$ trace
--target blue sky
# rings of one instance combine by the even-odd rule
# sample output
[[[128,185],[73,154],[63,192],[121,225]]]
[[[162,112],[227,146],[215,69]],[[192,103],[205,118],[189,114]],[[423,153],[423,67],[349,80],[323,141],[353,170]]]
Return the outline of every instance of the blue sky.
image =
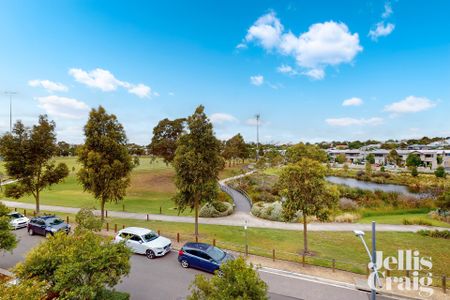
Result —
[[[12,90],[18,93],[14,98],[13,117],[31,125],[39,114],[47,113],[57,124],[58,138],[72,142],[82,142],[82,127],[86,122],[89,109],[102,105],[123,123],[130,141],[146,145],[150,141],[152,129],[160,119],[181,117],[191,114],[199,103],[205,105],[219,138],[227,138],[239,132],[248,140],[255,140],[254,114],[261,113],[261,139],[265,142],[288,142],[329,140],[409,138],[427,135],[450,136],[450,28],[447,23],[450,16],[450,2],[409,0],[383,1],[109,1],[0,1],[0,133],[9,130],[9,99],[2,91]]]

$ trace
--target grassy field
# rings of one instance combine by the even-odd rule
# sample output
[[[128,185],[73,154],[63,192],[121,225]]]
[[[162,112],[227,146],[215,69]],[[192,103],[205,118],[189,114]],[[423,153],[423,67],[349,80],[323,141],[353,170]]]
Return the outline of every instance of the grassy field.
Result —
[[[359,239],[350,232],[308,232],[309,246],[314,253],[314,257],[307,257],[305,262],[328,267],[331,267],[331,259],[336,259],[336,268],[359,273],[366,273],[367,255]],[[419,250],[421,256],[431,256],[433,263],[433,275],[450,275],[450,240],[427,237],[414,233],[392,232],[377,232],[377,249],[384,251],[384,255],[395,255],[399,249],[408,250]],[[249,228],[247,232],[248,236],[249,253],[272,258],[272,249],[276,249],[276,256],[282,259],[301,262],[301,258],[298,254],[303,248],[303,236],[301,231],[295,231],[254,228]],[[199,224],[200,241],[211,243],[215,239],[218,246],[232,250],[244,252],[245,235],[243,227]],[[189,223],[180,223],[157,221],[151,221],[116,218],[108,218],[109,228],[113,230],[114,224],[118,224],[118,229],[124,226],[136,226],[150,228],[156,231],[160,230],[161,234],[175,239],[178,232],[182,241],[193,241],[194,225]],[[371,236],[368,232],[365,240],[370,244]],[[69,214],[57,213],[60,217],[64,218]],[[74,220],[74,215],[70,215],[70,220]]]
[[[390,224],[399,225],[404,224],[403,221],[406,220],[412,222],[422,221],[431,224],[431,226],[436,226],[441,227],[450,228],[450,224],[445,222],[433,219],[427,214],[420,213],[416,214],[406,214],[388,215],[384,215],[365,217],[361,218],[357,223],[370,223],[375,220],[377,223],[386,224]]]
[[[161,160],[152,160],[148,157],[140,157],[140,165],[133,170],[131,178],[131,184],[127,191],[127,195],[123,203],[106,203],[106,210],[123,210],[123,204],[125,207],[125,211],[132,212],[159,213],[161,207],[163,214],[170,215],[177,215],[178,213],[172,200],[176,192],[176,188],[174,184],[174,177],[175,173],[172,167],[167,165]],[[99,208],[98,202],[88,193],[83,191],[81,186],[76,179],[76,173],[80,167],[75,157],[59,157],[55,161],[67,163],[70,171],[69,175],[63,182],[48,189],[42,192],[41,197],[41,204],[52,205],[75,207],[92,207]],[[219,178],[224,178],[240,174],[240,166],[226,167],[220,174]],[[35,201],[32,196],[26,196],[16,201],[31,203]],[[180,215],[194,215],[188,210],[187,210]],[[0,168],[3,168],[2,163],[0,163]]]

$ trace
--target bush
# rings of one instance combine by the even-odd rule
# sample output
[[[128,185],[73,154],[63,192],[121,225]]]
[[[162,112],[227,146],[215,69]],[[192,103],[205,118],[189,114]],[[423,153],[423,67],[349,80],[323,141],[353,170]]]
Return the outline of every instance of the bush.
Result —
[[[402,223],[404,224],[402,225],[419,225],[428,226],[432,226],[432,223],[428,221],[421,219],[403,219]]]
[[[434,173],[437,178],[446,178],[446,172],[444,168],[445,167],[439,166],[435,171]]]
[[[282,210],[282,204],[279,200],[275,202],[271,203],[258,202],[253,205],[251,211],[252,214],[257,217],[269,220],[278,221],[283,221]]]
[[[128,300],[130,299],[130,295],[128,293],[124,292],[114,291],[106,289],[103,289],[102,291],[98,293],[96,298],[94,299],[97,300]]]
[[[339,207],[340,209],[345,211],[346,210],[355,210],[359,207],[358,206],[357,202],[349,198],[340,198],[339,201]]]
[[[102,228],[103,223],[101,219],[95,216],[92,209],[85,208],[81,208],[77,213],[75,217],[76,223],[78,224],[77,228],[81,229],[81,228],[94,231],[100,231]]]
[[[334,219],[335,222],[342,223],[353,223],[360,219],[360,217],[358,214],[350,213],[344,213],[344,214],[336,216]]]
[[[201,217],[220,217],[227,216],[233,213],[234,208],[233,205],[227,202],[213,201],[215,202],[205,204],[200,210],[199,215]]]
[[[436,238],[450,239],[450,230],[441,230],[443,231],[436,230],[432,231],[428,230],[419,230],[417,233],[423,236],[428,236]]]

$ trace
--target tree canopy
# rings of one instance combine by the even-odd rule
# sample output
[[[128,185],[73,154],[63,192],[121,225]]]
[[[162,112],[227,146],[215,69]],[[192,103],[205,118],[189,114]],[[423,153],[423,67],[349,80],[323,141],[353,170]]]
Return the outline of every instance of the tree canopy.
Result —
[[[69,173],[67,165],[63,163],[56,165],[52,158],[56,155],[57,151],[55,128],[55,123],[48,120],[47,116],[41,115],[37,124],[31,128],[25,127],[23,123],[19,121],[15,124],[12,133],[7,133],[0,138],[0,155],[3,159],[5,168],[8,175],[11,179],[18,180],[13,184],[9,184],[5,189],[6,196],[18,199],[24,195],[31,194],[35,198],[36,206],[36,212],[39,212],[40,206],[40,192],[44,189],[54,184],[61,182]]]
[[[47,293],[54,293],[63,299],[94,299],[105,287],[113,287],[120,282],[122,277],[128,274],[130,270],[129,260],[131,253],[124,243],[115,243],[89,231],[80,231],[71,236],[64,233],[59,233],[32,249],[27,255],[24,261],[15,266],[14,272],[20,280],[34,280],[47,283]]]
[[[249,151],[244,139],[241,134],[237,134],[225,142],[224,148],[222,154],[222,156],[226,159],[245,159],[249,157]]]
[[[177,142],[179,138],[182,134],[184,130],[184,126],[186,119],[182,118],[171,120],[165,118],[156,125],[153,130],[153,136],[150,144],[148,147],[150,154],[154,155],[154,156],[163,158],[164,162],[167,164],[172,163],[173,159],[174,159],[177,146]]]
[[[130,182],[130,174],[134,165],[127,149],[127,139],[123,127],[118,121],[115,115],[107,113],[101,105],[98,109],[94,109],[90,112],[89,119],[84,128],[85,141],[78,151],[78,159],[82,166],[77,175],[85,191],[89,191],[101,203],[101,212],[102,220],[104,217],[104,207],[106,202],[113,201],[117,202],[123,199]]]
[[[180,211],[188,207],[195,210],[195,234],[198,235],[198,209],[201,202],[211,202],[216,199],[218,190],[218,183],[217,183],[219,171],[224,168],[224,161],[220,154],[220,143],[214,135],[213,128],[211,123],[204,112],[204,106],[198,106],[193,115],[189,116],[187,120],[188,131],[179,138],[173,163],[176,173],[175,181],[178,191],[175,197],[175,201]]]
[[[8,216],[9,210],[4,204],[0,202],[0,252],[4,250],[5,251],[11,251],[17,246],[17,242],[18,242],[15,235],[11,232],[10,223],[9,225],[10,219]]]
[[[303,158],[307,158],[315,160],[323,163],[327,161],[327,156],[326,152],[315,145],[300,143],[289,147],[286,152],[286,158],[289,163],[295,163],[299,162]]]
[[[326,168],[317,161],[309,158],[303,158],[296,164],[292,164],[287,166],[283,169],[279,179],[278,185],[280,189],[280,194],[287,199],[283,203],[283,215],[286,220],[290,220],[294,219],[299,211],[302,213],[304,229],[304,252],[308,253],[307,232],[307,216],[315,216],[321,219],[326,219],[332,209],[337,203],[339,197],[339,193],[335,186],[328,185],[325,178]]]
[[[229,261],[221,265],[221,272],[220,276],[216,274],[209,280],[202,275],[197,275],[194,281],[191,285],[192,294],[186,299],[191,300],[214,300],[231,299],[254,300],[262,300],[269,299],[267,295],[268,288],[266,283],[261,279],[251,263],[249,266],[241,256],[235,260]]]

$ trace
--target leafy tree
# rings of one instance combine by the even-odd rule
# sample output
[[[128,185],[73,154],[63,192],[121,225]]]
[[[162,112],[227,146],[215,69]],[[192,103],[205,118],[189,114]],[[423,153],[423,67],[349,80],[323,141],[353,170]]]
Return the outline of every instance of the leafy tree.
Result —
[[[97,109],[93,109],[90,113],[89,119],[84,128],[85,143],[79,148],[78,159],[82,166],[78,173],[78,178],[83,186],[84,190],[92,193],[96,199],[100,201],[101,207],[101,218],[104,219],[104,208],[106,202],[115,201],[116,203],[124,198],[128,186],[130,182],[130,174],[134,165],[127,149],[127,139],[123,127],[118,121],[115,115],[108,115],[102,106]]]
[[[415,153],[410,153],[407,157],[406,162],[406,166],[411,167],[417,167],[421,165],[421,163],[422,163],[419,155]]]
[[[417,177],[419,174],[416,166],[412,166],[411,169],[411,174],[413,177]]]
[[[154,127],[153,132],[153,136],[150,145],[148,146],[150,154],[151,154],[157,157],[162,157],[166,164],[172,163],[175,156],[175,152],[177,147],[177,142],[179,138],[182,134],[184,130],[184,126],[186,119],[182,118],[173,120],[173,121],[166,118],[162,120]]]
[[[225,143],[222,155],[227,160],[240,158],[239,159],[243,160],[249,156],[248,149],[246,144],[241,134],[237,134],[231,138]]]
[[[132,155],[140,156],[141,155],[145,155],[145,147],[140,145],[134,144],[136,143],[132,143],[127,145],[129,154]]]
[[[437,164],[440,165],[443,163],[443,159],[442,155],[437,155],[436,161],[437,159]]]
[[[193,115],[188,117],[187,122],[189,131],[181,136],[178,141],[173,163],[176,173],[176,177],[175,182],[178,189],[178,192],[174,199],[180,211],[188,207],[195,210],[195,235],[198,235],[198,215],[199,205],[203,202],[210,202],[216,199],[218,190],[218,185],[217,181],[219,171],[224,168],[224,163],[223,159],[220,155],[220,143],[214,135],[213,128],[211,123],[204,112],[204,106],[198,106]]]
[[[115,243],[89,231],[79,231],[72,235],[67,235],[63,233],[59,233],[31,250],[27,255],[24,261],[15,266],[14,272],[20,280],[35,280],[48,283],[48,292],[57,294],[60,299],[94,299],[106,286],[112,287],[119,283],[122,277],[128,274],[130,270],[129,260],[131,253],[124,243]]]
[[[16,284],[0,283],[1,297],[2,300],[15,300],[19,299],[36,300],[40,300],[44,299],[48,296],[47,291],[48,286],[45,282],[34,280],[22,280]]]
[[[401,159],[398,153],[395,149],[392,149],[389,153],[387,157],[387,161],[391,164],[393,164],[399,166],[401,165]]]
[[[57,143],[57,154],[55,155],[62,156],[69,156],[71,154],[70,147],[72,147],[68,143],[64,141],[61,141]]]
[[[371,153],[366,156],[366,161],[370,163],[371,164],[375,164],[375,157],[373,153]]]
[[[55,123],[52,121],[48,121],[47,116],[40,115],[38,123],[31,128],[26,128],[20,120],[15,124],[12,133],[8,133],[0,138],[0,155],[4,160],[4,165],[8,175],[12,179],[18,180],[16,183],[8,185],[5,189],[6,196],[18,199],[24,195],[31,194],[35,199],[37,213],[40,209],[40,192],[44,189],[54,184],[61,182],[69,173],[67,165],[63,163],[56,165],[52,158],[56,155],[57,151],[55,131]]]
[[[345,163],[347,159],[346,158],[345,154],[343,153],[341,153],[337,155],[335,159],[335,162],[340,163],[338,164],[342,164]]]
[[[17,246],[17,242],[18,242],[15,235],[11,232],[10,223],[9,225],[10,220],[8,216],[9,210],[4,204],[0,202],[0,252],[3,250],[7,251],[11,251]]]
[[[76,222],[78,225],[76,229],[85,229],[95,231],[101,231],[103,223],[102,220],[96,217],[91,209],[85,208],[81,208],[77,213],[75,217]]]
[[[308,253],[307,232],[307,216],[315,216],[323,220],[327,218],[331,209],[336,205],[339,197],[339,193],[335,187],[328,184],[325,178],[326,168],[317,161],[307,158],[303,158],[297,164],[289,165],[283,169],[278,183],[281,195],[287,199],[283,204],[283,215],[286,220],[293,220],[299,210],[302,214],[303,222],[304,246],[304,253]]]
[[[266,153],[265,158],[266,158],[268,163],[272,166],[275,166],[280,165],[284,162],[284,158],[283,157],[277,149],[271,149]]]
[[[442,194],[437,198],[436,202],[436,206],[445,211],[450,211],[450,190],[448,190]]]
[[[435,171],[434,173],[437,178],[446,178],[446,172],[444,167],[443,166],[439,166]]]
[[[349,142],[348,144],[348,148],[351,149],[358,149],[362,147],[363,145],[364,147],[364,143],[363,143],[358,140],[357,141]]]
[[[292,146],[287,149],[286,154],[287,161],[290,163],[295,163],[299,161],[303,158],[307,158],[315,160],[323,163],[327,161],[327,156],[326,152],[315,145],[300,143]]]
[[[3,190],[3,186],[2,185],[4,180],[6,176],[1,172],[0,173],[0,192],[4,191]]]
[[[249,266],[241,256],[235,260],[231,260],[221,265],[221,273],[219,277],[218,273],[208,280],[202,275],[197,275],[190,288],[193,293],[186,299],[191,300],[211,300],[234,299],[262,300],[269,299],[267,295],[268,288],[266,283],[261,279],[251,263]]]
[[[372,174],[372,166],[369,161],[366,161],[365,166],[365,173],[369,178]]]

